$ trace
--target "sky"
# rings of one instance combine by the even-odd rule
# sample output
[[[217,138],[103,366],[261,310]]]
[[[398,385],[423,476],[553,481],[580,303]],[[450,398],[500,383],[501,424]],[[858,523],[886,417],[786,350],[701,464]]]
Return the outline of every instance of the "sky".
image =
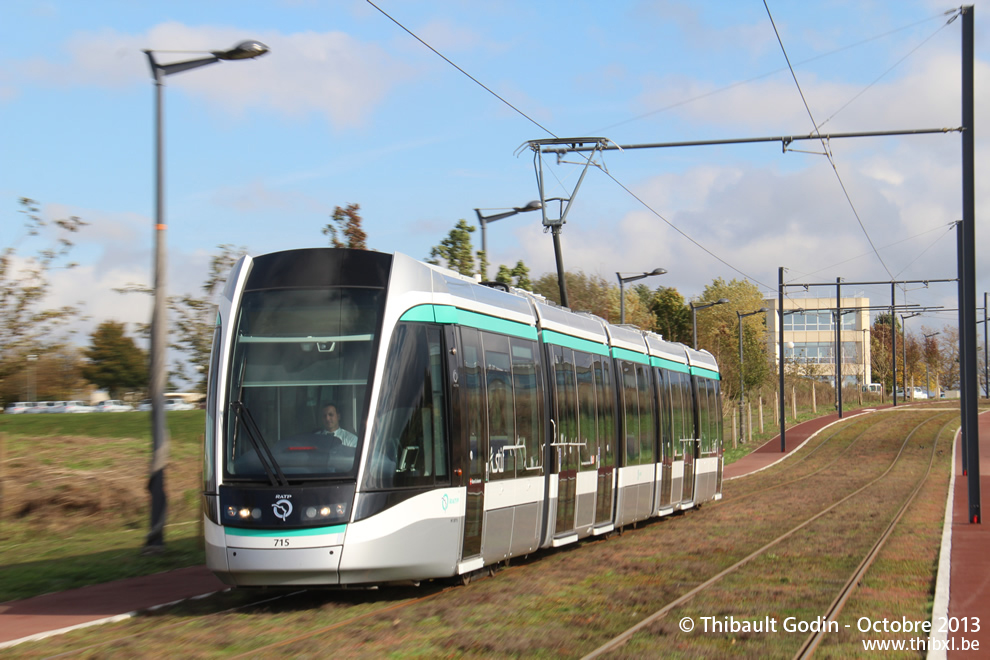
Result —
[[[252,38],[271,50],[257,60],[225,61],[165,78],[165,181],[169,293],[197,293],[219,245],[243,246],[249,254],[329,244],[321,231],[337,206],[359,203],[370,248],[424,259],[457,223],[540,199],[531,139],[601,137],[619,146],[773,136],[952,128],[961,125],[961,25],[951,5],[924,0],[868,0],[560,1],[262,0],[148,3],[129,0],[6,0],[0,8],[0,243],[25,255],[37,246],[22,231],[19,198],[36,199],[49,219],[76,215],[89,224],[74,238],[76,269],[54,271],[51,304],[82,303],[91,325],[107,320],[146,324],[151,302],[115,293],[115,287],[151,283],[154,215],[154,88],[145,48],[162,64],[192,59]],[[845,282],[842,293],[889,305],[892,281],[954,279],[957,271],[954,223],[962,218],[961,137],[950,134],[838,139],[737,145],[613,150],[598,156],[577,189],[583,154],[544,158],[544,196],[573,199],[561,236],[564,267],[609,279],[665,267],[668,273],[643,283],[676,288],[689,301],[716,278],[748,280],[775,298],[779,266],[791,284]],[[990,95],[990,1],[975,2],[977,305],[990,288],[990,251],[981,250],[990,203],[989,144],[982,122]],[[523,260],[535,276],[555,270],[553,242],[538,213],[523,213],[487,226],[491,270]],[[913,283],[898,287],[897,302],[945,308],[908,322],[910,332],[956,324],[956,283]],[[834,295],[834,289],[791,287],[788,296]]]

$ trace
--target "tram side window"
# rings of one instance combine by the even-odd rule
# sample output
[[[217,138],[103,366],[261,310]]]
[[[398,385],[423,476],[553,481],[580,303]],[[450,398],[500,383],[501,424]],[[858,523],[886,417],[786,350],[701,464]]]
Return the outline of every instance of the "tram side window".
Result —
[[[597,427],[600,452],[601,456],[600,465],[613,465],[615,448],[614,395],[609,360],[595,355],[594,362],[594,373],[598,407]]]
[[[672,435],[675,457],[683,458],[685,450],[691,451],[694,445],[690,442],[683,442],[694,438],[694,430],[691,387],[689,376],[683,373],[670,371],[670,393],[672,409]]]
[[[699,398],[700,422],[701,454],[705,456],[716,454],[718,450],[722,431],[720,398],[718,381],[706,378],[697,378],[697,387]]]
[[[500,475],[515,475],[517,455],[514,402],[508,337],[491,333],[482,333],[485,363],[485,373],[488,409],[489,437],[489,473],[494,479]]]
[[[636,379],[635,365],[627,361],[621,361],[623,401],[625,450],[625,465],[640,465],[640,407],[639,394]]]
[[[215,420],[214,413],[218,396],[217,390],[220,370],[220,351],[222,335],[222,326],[218,317],[215,329],[208,378],[205,439],[204,445],[205,449],[203,470],[204,484],[204,493],[216,492],[216,478],[215,461],[216,445]]]
[[[444,422],[446,408],[442,360],[442,335],[439,327],[422,324],[400,323],[396,328],[388,353],[381,397],[377,410],[365,477],[365,488],[378,489],[427,486],[448,481],[446,440]]]
[[[657,417],[660,431],[660,456],[658,456],[658,463],[662,459],[668,459],[672,456],[673,448],[673,440],[671,430],[671,409],[670,374],[666,369],[654,368],[658,388],[656,402],[658,413]]]
[[[598,453],[596,391],[593,370],[594,360],[592,354],[574,351],[576,372],[579,421],[579,449],[581,469],[597,469],[596,461]]]
[[[655,427],[654,420],[654,407],[652,403],[653,398],[649,375],[649,368],[643,365],[637,364],[636,369],[640,411],[640,457],[642,465],[654,462]]]
[[[557,437],[555,441],[559,443],[574,443],[579,442],[576,396],[574,353],[572,349],[557,346],[553,346],[555,361],[555,372],[557,411]]]
[[[539,375],[538,350],[535,342],[514,338],[510,338],[517,435],[515,444],[523,446],[516,461],[518,471],[526,470],[531,474],[540,474],[542,463],[542,427],[543,423],[542,390]]]

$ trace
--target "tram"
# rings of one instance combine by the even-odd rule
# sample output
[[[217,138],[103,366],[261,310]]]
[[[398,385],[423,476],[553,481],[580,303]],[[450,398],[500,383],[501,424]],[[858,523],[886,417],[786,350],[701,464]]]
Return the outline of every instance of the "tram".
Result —
[[[241,258],[231,270],[219,307],[208,379],[203,502],[207,566],[228,585],[369,585],[470,575],[492,565],[545,548],[561,546],[721,497],[722,437],[718,367],[711,354],[666,341],[657,335],[562,308],[535,295],[508,287],[494,287],[403,255],[320,247]]]

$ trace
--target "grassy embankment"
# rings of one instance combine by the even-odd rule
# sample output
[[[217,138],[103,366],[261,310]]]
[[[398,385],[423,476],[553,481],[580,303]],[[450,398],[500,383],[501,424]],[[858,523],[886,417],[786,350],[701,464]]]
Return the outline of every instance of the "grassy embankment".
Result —
[[[201,439],[204,423],[203,411],[178,411],[166,413],[171,440],[171,461],[165,476],[169,510],[165,554],[149,558],[140,555],[149,523],[149,498],[146,488],[151,449],[150,413],[136,412],[71,415],[0,415],[0,602],[97,583],[203,563],[198,537],[201,481]]]

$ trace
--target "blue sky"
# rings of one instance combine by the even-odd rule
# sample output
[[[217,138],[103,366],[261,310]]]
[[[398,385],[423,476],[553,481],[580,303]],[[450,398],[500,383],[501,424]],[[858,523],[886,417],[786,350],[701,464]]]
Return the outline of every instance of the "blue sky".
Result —
[[[626,144],[811,133],[813,126],[762,1],[676,2],[376,1],[377,6],[520,111],[514,110],[421,44],[371,4],[354,0],[169,2],[8,0],[0,11],[0,210],[0,246],[31,247],[19,237],[18,197],[38,199],[49,217],[78,215],[90,224],[77,239],[75,271],[55,273],[53,303],[83,302],[94,323],[110,318],[131,323],[148,321],[148,305],[113,292],[114,286],[150,282],[153,203],[153,87],[144,50],[221,51],[244,39],[260,39],[272,52],[259,60],[221,63],[166,78],[166,179],[170,292],[193,292],[205,280],[209,258],[219,244],[244,245],[250,254],[328,243],[321,231],[336,205],[360,204],[370,248],[425,258],[462,217],[475,225],[475,210],[519,206],[539,197],[531,152],[516,149],[533,138],[595,136]],[[715,278],[749,278],[771,295],[781,265],[789,282],[876,281],[955,278],[955,236],[949,225],[961,217],[960,138],[953,135],[830,141],[834,166],[823,155],[782,151],[779,144],[608,152],[579,189],[561,238],[566,268],[604,276],[666,268],[669,274],[647,283],[675,287],[690,300]],[[810,112],[824,133],[959,126],[961,20],[945,26],[951,5],[925,1],[767,1]],[[534,212],[489,225],[488,242],[493,264],[525,261],[537,275],[554,269],[552,242]],[[976,2],[977,240],[980,246],[990,200],[985,113],[990,87],[987,3]],[[897,294],[900,302],[956,307],[955,285],[934,285]],[[547,167],[548,197],[570,195],[580,168],[566,163]],[[890,286],[846,287],[843,292],[889,302]],[[977,292],[990,290],[987,255],[978,255]],[[955,312],[931,315],[917,324],[937,329],[955,320]],[[194,52],[161,53],[163,63],[198,57]],[[793,148],[821,152],[821,145],[804,141]]]

